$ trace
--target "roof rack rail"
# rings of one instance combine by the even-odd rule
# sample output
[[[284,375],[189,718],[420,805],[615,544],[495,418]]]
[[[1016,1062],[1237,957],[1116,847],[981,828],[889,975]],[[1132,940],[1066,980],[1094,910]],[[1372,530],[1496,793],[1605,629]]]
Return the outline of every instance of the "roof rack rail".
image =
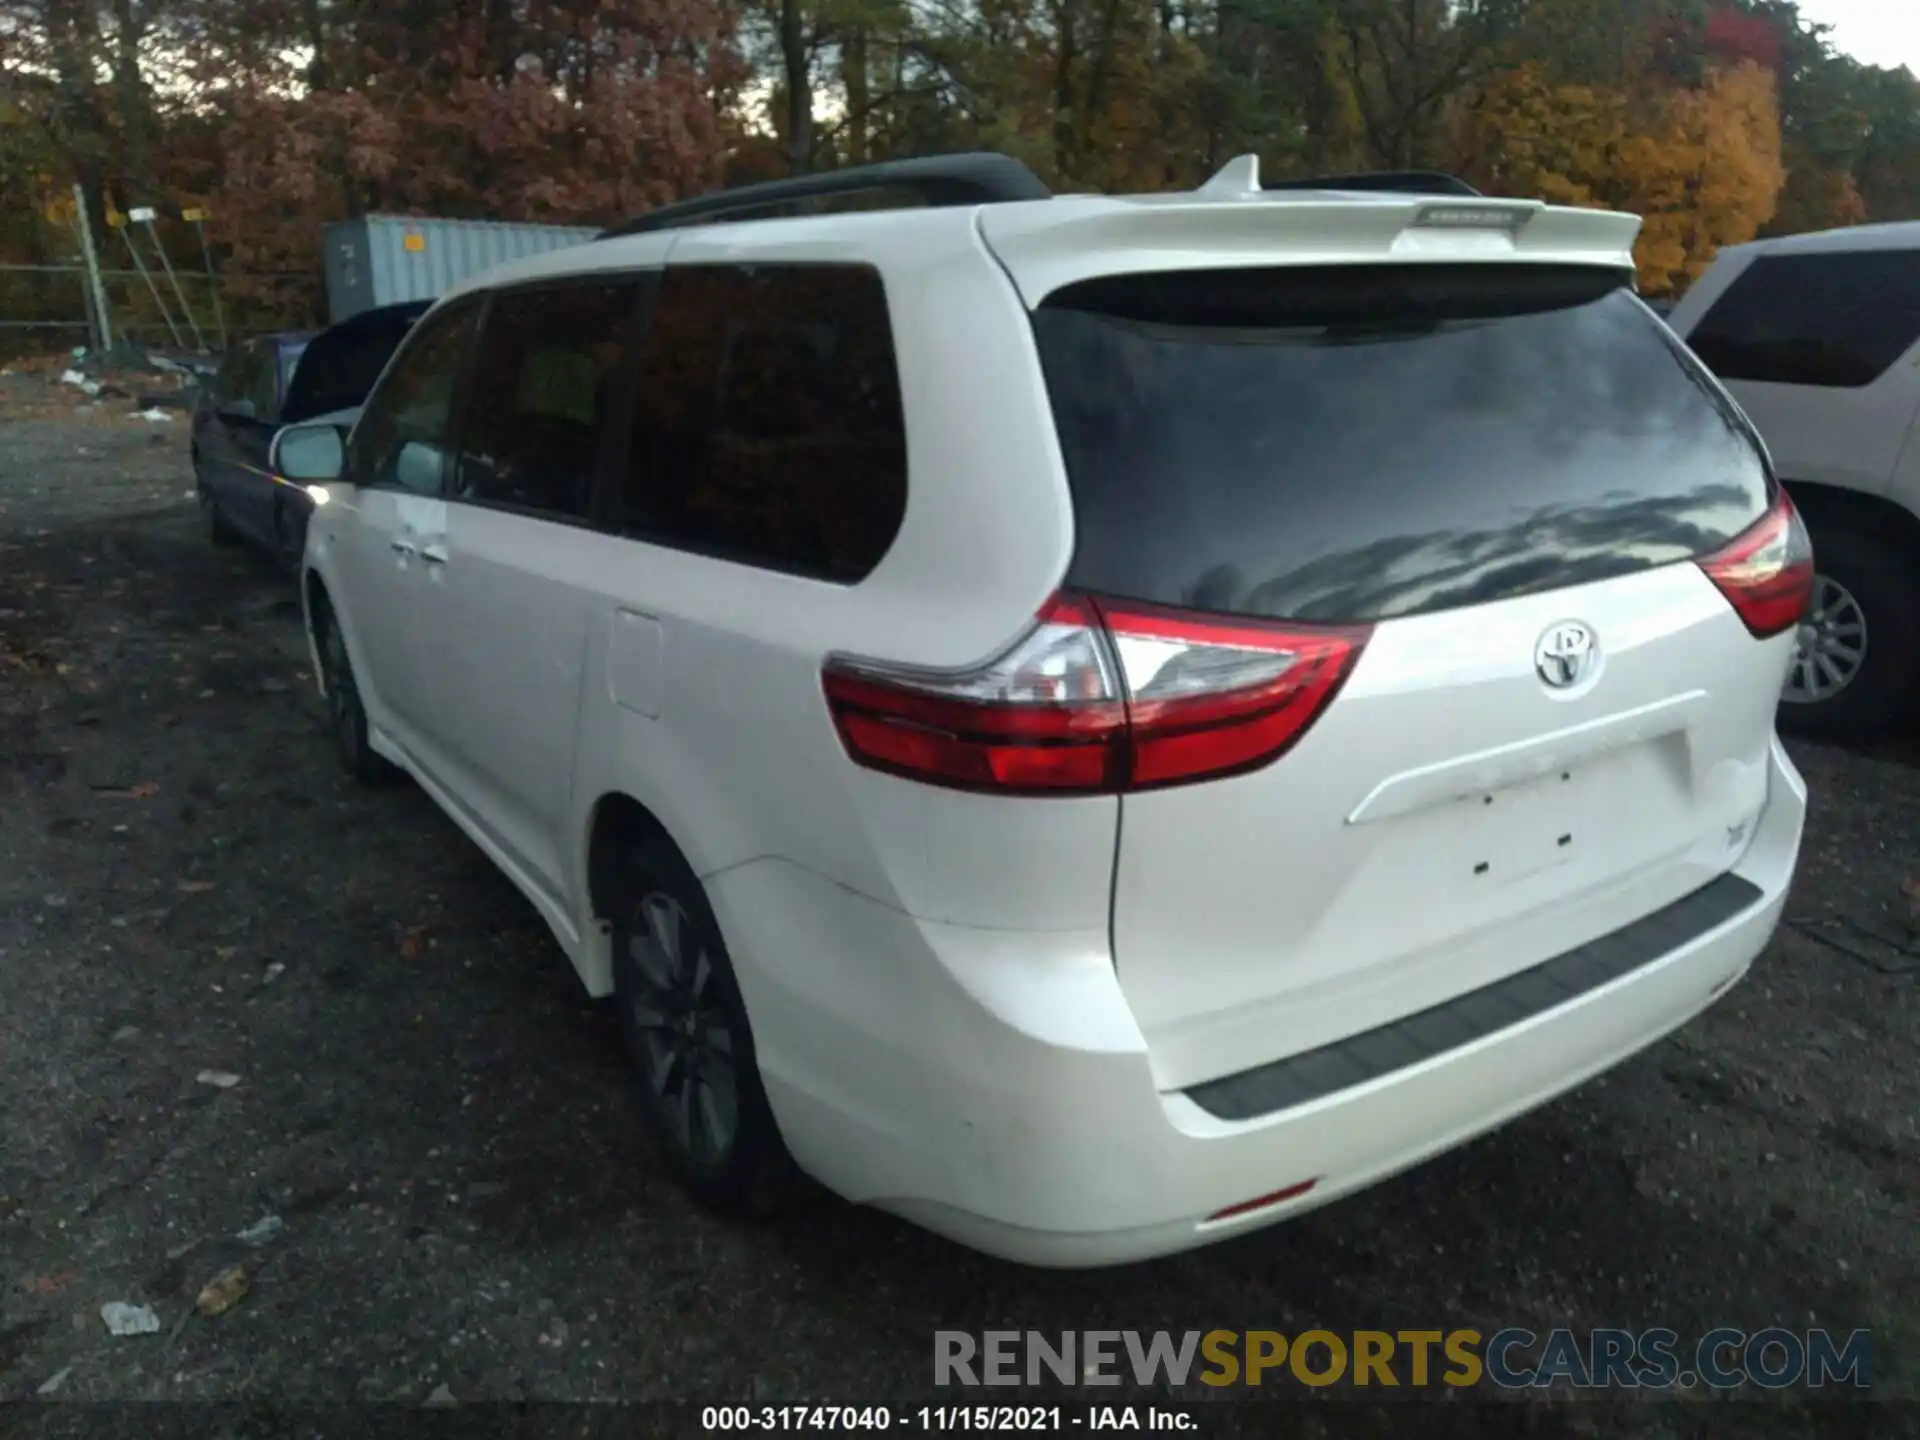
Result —
[[[1383,171],[1287,179],[1267,182],[1260,187],[1265,190],[1310,190],[1436,194],[1483,198],[1482,192],[1457,177],[1439,171]]]
[[[774,212],[812,199],[894,190],[911,192],[923,207],[938,207],[1048,199],[1053,193],[1028,166],[1009,156],[993,152],[972,152],[861,165],[817,174],[745,185],[658,207],[605,230],[597,239],[606,239],[736,218],[768,218],[756,212]]]

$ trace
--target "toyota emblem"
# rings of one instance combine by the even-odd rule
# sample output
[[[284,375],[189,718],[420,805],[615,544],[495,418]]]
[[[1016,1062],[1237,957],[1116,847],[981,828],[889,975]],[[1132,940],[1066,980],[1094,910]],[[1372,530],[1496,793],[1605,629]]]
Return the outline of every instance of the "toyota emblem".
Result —
[[[1598,659],[1597,641],[1590,628],[1582,622],[1569,620],[1556,623],[1547,629],[1536,644],[1534,658],[1536,671],[1547,686],[1554,689],[1570,689],[1592,675]]]

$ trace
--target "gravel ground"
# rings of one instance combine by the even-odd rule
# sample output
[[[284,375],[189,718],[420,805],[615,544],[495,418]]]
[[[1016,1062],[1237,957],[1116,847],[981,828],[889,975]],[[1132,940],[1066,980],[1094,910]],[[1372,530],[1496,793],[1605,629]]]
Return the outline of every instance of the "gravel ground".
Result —
[[[1798,748],[1816,802],[1789,925],[1745,983],[1702,1019],[1604,1079],[1463,1150],[1292,1225],[1172,1261],[1089,1275],[1022,1271],[817,1194],[772,1224],[731,1227],[692,1209],[636,1140],[608,1019],[585,1000],[531,909],[419,792],[355,789],[325,746],[291,586],[257,561],[206,543],[191,505],[184,431],[103,412],[42,418],[18,378],[0,382],[0,1397],[106,1400],[265,1400],[303,1407],[454,1395],[459,1400],[927,1401],[934,1329],[1570,1327],[1872,1328],[1878,1405],[1849,1406],[1799,1392],[1742,1407],[1734,1433],[1901,1432],[1914,1425],[1920,1339],[1920,1068],[1914,1065],[1920,969],[1868,932],[1899,933],[1901,880],[1920,853],[1920,749],[1861,754]],[[1707,1411],[1681,1399],[1526,1406],[1533,1433],[1698,1435]],[[217,1320],[194,1314],[199,1287],[243,1259],[251,1293]],[[153,1305],[161,1334],[115,1339],[97,1312],[114,1299]],[[285,1228],[257,1248],[232,1237],[270,1214]]]

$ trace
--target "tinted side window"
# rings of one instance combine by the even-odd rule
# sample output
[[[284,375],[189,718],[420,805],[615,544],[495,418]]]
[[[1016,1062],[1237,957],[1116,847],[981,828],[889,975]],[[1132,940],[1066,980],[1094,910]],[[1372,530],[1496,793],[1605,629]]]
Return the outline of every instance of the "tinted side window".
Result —
[[[863,265],[673,268],[664,273],[641,363],[623,520],[626,532],[739,560],[845,583],[859,581],[877,565],[899,529],[906,499],[906,439],[886,297],[878,272]]]
[[[1856,251],[1758,257],[1740,274],[1697,324],[1688,343],[1721,379],[1832,387],[1859,387],[1872,383],[1920,339],[1920,251]]]
[[[246,396],[253,404],[254,419],[271,424],[276,419],[279,408],[279,346],[277,341],[262,341],[256,346],[253,366],[250,372]]]
[[[263,357],[263,342],[251,341],[240,347],[222,369],[217,403],[232,418],[241,418],[243,412],[234,408],[249,404],[254,407],[254,419],[259,417],[262,371],[268,362]]]
[[[482,327],[469,380],[455,484],[456,495],[566,517],[586,517],[602,428],[637,339],[638,281],[626,281],[508,293],[495,297]]]
[[[245,393],[245,379],[251,345],[237,344],[228,349],[209,388],[209,397],[215,408],[225,406]]]
[[[360,485],[391,485],[420,493],[439,493],[450,439],[453,401],[469,339],[479,308],[477,302],[464,301],[422,322],[369,402],[353,432],[348,459],[349,474]]]

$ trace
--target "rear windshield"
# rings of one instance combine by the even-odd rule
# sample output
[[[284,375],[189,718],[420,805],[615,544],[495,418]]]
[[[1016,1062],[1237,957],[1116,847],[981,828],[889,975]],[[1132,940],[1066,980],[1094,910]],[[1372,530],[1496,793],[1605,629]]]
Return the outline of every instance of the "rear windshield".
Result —
[[[280,352],[282,392],[291,387],[309,342],[306,337],[282,342]]]
[[[355,316],[309,340],[294,379],[289,384],[283,416],[283,424],[364,404],[384,367],[426,306],[423,302]]]
[[[1475,267],[1399,266],[1198,271],[1101,278],[1053,294],[1034,315],[1039,349],[1075,504],[1078,540],[1070,583],[1107,594],[1227,613],[1323,621],[1368,621],[1482,603],[1620,575],[1705,554],[1745,529],[1769,504],[1773,485],[1753,433],[1675,338],[1608,270],[1490,265]]]

